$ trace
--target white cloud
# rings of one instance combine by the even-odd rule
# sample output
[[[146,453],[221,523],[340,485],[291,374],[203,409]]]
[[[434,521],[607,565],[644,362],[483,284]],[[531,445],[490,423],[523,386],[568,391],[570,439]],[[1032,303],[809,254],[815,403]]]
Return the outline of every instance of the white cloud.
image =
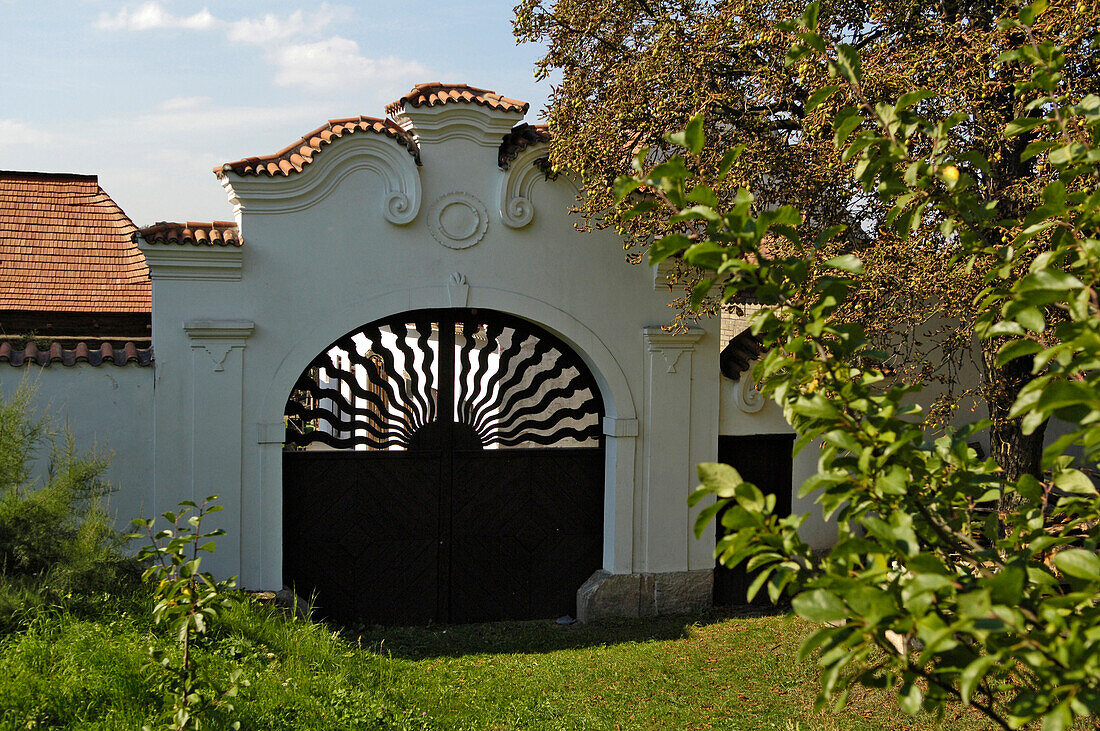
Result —
[[[95,24],[96,28],[103,30],[122,30],[141,31],[164,28],[179,28],[193,30],[210,30],[222,23],[205,8],[189,16],[177,16],[170,13],[158,2],[147,2],[132,10],[124,8],[114,15],[104,13],[100,15]]]
[[[50,144],[53,138],[49,132],[13,119],[0,119],[0,148],[21,146],[40,147]]]
[[[307,15],[303,10],[298,10],[284,17],[269,13],[260,18],[246,18],[229,23],[228,39],[233,42],[243,43],[266,44],[295,37],[312,37],[318,35],[339,16],[348,14],[341,8],[339,13],[327,4],[322,4],[318,9],[310,11]]]
[[[286,15],[269,13],[258,17],[227,21],[215,17],[206,9],[187,17],[172,15],[161,2],[150,1],[132,10],[124,9],[113,15],[103,13],[95,24],[98,29],[141,31],[168,28],[180,28],[198,30],[223,29],[229,41],[238,44],[263,46],[266,60],[274,67],[274,81],[278,86],[298,88],[316,93],[329,92],[370,85],[379,91],[400,93],[410,81],[432,75],[423,64],[393,56],[371,58],[363,54],[357,42],[339,35],[320,39],[328,27],[352,15],[348,8],[324,3],[312,10],[296,10]],[[160,109],[166,111],[194,108],[208,102],[204,97],[183,97],[162,102]]]
[[[371,82],[388,81],[425,76],[428,72],[425,66],[415,61],[404,60],[392,56],[374,59],[363,56],[356,41],[337,36],[319,42],[290,45],[273,52],[271,57],[277,67],[275,81],[279,86],[298,87],[312,91],[330,91]]]

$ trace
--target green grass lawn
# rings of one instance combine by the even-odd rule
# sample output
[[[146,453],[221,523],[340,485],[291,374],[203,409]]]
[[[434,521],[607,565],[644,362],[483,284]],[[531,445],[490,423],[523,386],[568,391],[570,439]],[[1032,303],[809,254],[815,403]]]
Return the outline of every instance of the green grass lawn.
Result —
[[[668,618],[590,626],[535,622],[420,628],[367,628],[339,633],[322,624],[285,619],[278,611],[252,601],[232,614],[203,644],[199,658],[220,683],[233,667],[242,667],[250,685],[242,690],[234,717],[246,729],[438,728],[443,729],[759,729],[842,731],[865,729],[980,729],[990,727],[972,713],[955,710],[942,722],[905,716],[887,692],[855,692],[843,711],[813,712],[817,673],[812,663],[795,663],[794,652],[812,625],[785,616]],[[116,602],[95,612],[59,612],[35,618],[27,630],[0,639],[0,728],[136,729],[166,717],[154,672],[145,666],[148,645],[173,646],[151,623],[140,603]],[[223,717],[208,727],[224,728]]]

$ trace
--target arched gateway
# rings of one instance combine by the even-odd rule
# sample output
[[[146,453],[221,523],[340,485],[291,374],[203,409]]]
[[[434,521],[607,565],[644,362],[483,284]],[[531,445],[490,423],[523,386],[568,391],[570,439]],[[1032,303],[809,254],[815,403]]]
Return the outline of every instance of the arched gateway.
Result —
[[[333,618],[380,623],[468,622],[575,615],[576,590],[601,566],[604,486],[603,403],[588,367],[559,339],[529,322],[501,313],[465,309],[420,310],[389,317],[341,337],[317,357],[301,375],[287,404],[284,461],[284,580],[302,596],[315,595],[320,613]]]
[[[579,233],[568,211],[578,192],[567,174],[553,174],[546,164],[549,131],[523,122],[527,104],[465,85],[420,84],[386,109],[386,118],[357,117],[331,120],[278,153],[226,163],[215,171],[234,207],[235,222],[155,225],[139,234],[153,284],[153,461],[146,515],[218,492],[223,509],[210,522],[226,530],[205,565],[249,589],[317,591],[326,613],[395,623],[538,616],[632,616],[690,610],[710,603],[714,536],[695,540],[688,498],[697,483],[695,464],[716,457],[719,407],[717,322],[704,321],[687,332],[668,332],[670,292],[647,267],[627,265],[615,232]]]

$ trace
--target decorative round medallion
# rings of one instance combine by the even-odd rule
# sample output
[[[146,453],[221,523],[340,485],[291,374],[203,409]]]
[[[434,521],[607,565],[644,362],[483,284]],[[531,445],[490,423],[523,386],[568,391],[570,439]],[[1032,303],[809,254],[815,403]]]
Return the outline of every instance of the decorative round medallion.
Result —
[[[432,204],[427,216],[427,223],[433,237],[442,245],[454,249],[464,249],[474,246],[484,237],[488,224],[488,214],[485,205],[475,197],[463,192],[451,192],[440,197]]]

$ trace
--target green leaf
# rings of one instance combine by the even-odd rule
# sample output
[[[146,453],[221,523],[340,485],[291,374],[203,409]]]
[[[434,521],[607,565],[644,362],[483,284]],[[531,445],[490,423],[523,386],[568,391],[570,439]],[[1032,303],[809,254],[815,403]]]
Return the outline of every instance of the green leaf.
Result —
[[[697,474],[703,489],[722,498],[730,498],[734,496],[735,488],[744,481],[736,469],[725,463],[699,463],[697,467]]]
[[[905,555],[914,556],[919,552],[920,548],[916,534],[913,528],[913,519],[909,514],[898,510],[890,514],[889,522],[885,521],[878,517],[871,515],[864,516],[861,521],[867,531],[887,545],[897,548]]]
[[[842,85],[829,85],[814,92],[806,102],[806,113],[811,112],[823,103],[837,91],[843,88]]]
[[[998,367],[1002,367],[1008,363],[1020,357],[1031,355],[1040,351],[1043,349],[1040,344],[1032,340],[1023,339],[1010,341],[1004,344],[998,351],[996,359],[996,363]]]
[[[733,165],[739,158],[746,148],[746,144],[741,144],[733,149],[726,152],[720,164],[717,178],[720,181],[724,180],[729,171]]]
[[[667,140],[671,143],[687,148],[694,155],[698,155],[701,151],[704,145],[705,139],[703,130],[704,118],[704,114],[700,112],[691,117],[685,128],[680,132],[674,133],[667,136]]]
[[[792,601],[792,607],[799,616],[812,621],[825,622],[833,622],[845,620],[849,617],[849,612],[841,600],[835,595],[823,589],[816,589],[803,592],[794,597]]]
[[[719,200],[711,187],[703,184],[695,186],[687,197],[688,201],[699,203],[705,206],[713,209],[719,207]]]
[[[1042,717],[1042,731],[1065,731],[1073,726],[1073,717],[1068,700],[1061,703]]]
[[[840,44],[837,48],[838,56],[836,60],[836,64],[842,76],[849,81],[855,84],[861,83],[861,65],[859,53],[854,47],[848,44]]]
[[[916,715],[920,710],[921,704],[923,700],[923,694],[921,690],[915,683],[906,682],[898,692],[899,696],[899,703],[903,711],[910,715]]]
[[[1018,118],[1007,125],[1004,133],[1006,137],[1012,137],[1028,131],[1045,123],[1046,120],[1041,118]]]
[[[1093,582],[1100,582],[1100,558],[1093,552],[1085,549],[1073,548],[1058,552],[1054,558],[1055,565],[1060,571],[1068,576]]]
[[[678,233],[674,233],[665,236],[655,241],[650,245],[649,252],[649,261],[651,267],[682,251],[692,245],[691,241],[686,235]]]
[[[625,221],[658,209],[659,205],[657,201],[651,198],[646,198],[628,210],[619,215],[620,220]]]
[[[1076,469],[1065,469],[1055,474],[1053,480],[1055,486],[1067,493],[1083,495],[1097,495],[1097,490],[1094,484],[1086,474]]]
[[[1037,0],[1021,10],[1018,16],[1018,20],[1022,25],[1029,26],[1033,25],[1038,15],[1042,13],[1047,8],[1048,4],[1047,0]]]
[[[691,308],[697,310],[712,288],[716,280],[713,278],[702,279],[693,289],[690,299]]]
[[[643,181],[631,176],[622,175],[615,179],[613,186],[614,194],[616,201],[622,201],[629,194],[643,185]]]
[[[838,112],[834,120],[834,144],[839,149],[842,147],[849,136],[854,130],[862,124],[863,120],[857,108],[853,107],[845,107]]]
[[[982,655],[966,666],[960,675],[960,692],[963,703],[968,704],[973,691],[977,688],[985,674],[997,663],[997,657],[990,655]]]
[[[820,6],[819,0],[815,0],[807,6],[799,21],[802,27],[812,31],[817,29]]]
[[[1027,307],[1016,313],[1013,319],[1021,325],[1035,333],[1042,333],[1045,329],[1046,325],[1044,317],[1041,311],[1035,307]]]
[[[935,96],[935,92],[925,89],[920,89],[904,93],[899,99],[894,108],[898,111],[903,110],[916,103]]]
[[[863,264],[859,258],[851,254],[845,254],[834,258],[825,262],[825,266],[845,271],[854,274],[864,274]]]

